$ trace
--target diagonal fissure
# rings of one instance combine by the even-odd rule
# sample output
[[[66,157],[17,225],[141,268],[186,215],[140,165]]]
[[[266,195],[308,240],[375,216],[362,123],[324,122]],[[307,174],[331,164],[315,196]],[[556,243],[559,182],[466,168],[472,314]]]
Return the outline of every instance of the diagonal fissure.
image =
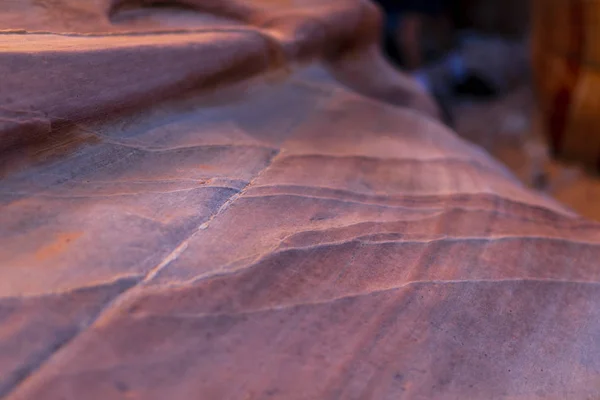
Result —
[[[60,352],[66,348],[84,333],[88,330],[100,319],[119,305],[125,296],[130,295],[133,291],[151,280],[180,256],[185,250],[188,244],[199,231],[207,228],[210,223],[232,205],[273,163],[280,153],[278,151],[273,153],[266,166],[245,186],[238,192],[229,197],[218,209],[184,239],[164,258],[141,279],[134,284],[119,293],[107,302],[105,306],[91,317],[89,322],[83,325],[78,329],[74,329],[68,332],[63,338],[37,357],[34,362],[16,372],[15,377],[12,381],[4,390],[0,386],[0,396],[4,398],[18,391],[20,387],[38,373],[41,369],[47,363]]]

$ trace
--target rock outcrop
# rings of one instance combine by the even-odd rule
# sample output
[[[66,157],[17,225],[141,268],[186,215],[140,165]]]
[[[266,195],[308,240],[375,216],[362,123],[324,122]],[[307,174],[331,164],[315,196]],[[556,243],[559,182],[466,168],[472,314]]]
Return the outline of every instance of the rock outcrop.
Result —
[[[0,15],[0,168],[0,393],[8,399],[305,399],[596,398],[600,392],[600,227],[526,188],[482,150],[461,140],[437,120],[437,107],[411,80],[392,69],[377,50],[380,13],[367,1],[186,0],[175,3],[181,8],[148,8],[148,3],[66,0],[9,2]]]

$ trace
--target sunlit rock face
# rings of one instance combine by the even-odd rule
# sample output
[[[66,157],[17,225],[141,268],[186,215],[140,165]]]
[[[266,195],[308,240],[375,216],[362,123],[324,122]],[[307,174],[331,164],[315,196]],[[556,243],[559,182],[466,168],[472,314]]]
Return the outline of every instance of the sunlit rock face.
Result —
[[[377,51],[380,14],[370,3],[356,0],[318,1],[226,1],[192,0],[151,9],[149,2],[12,1],[0,17],[0,287],[0,393],[8,399],[297,399],[594,398],[599,396],[600,338],[600,229],[555,202],[526,189],[486,152],[460,139],[438,121],[436,105],[410,79],[392,69]]]

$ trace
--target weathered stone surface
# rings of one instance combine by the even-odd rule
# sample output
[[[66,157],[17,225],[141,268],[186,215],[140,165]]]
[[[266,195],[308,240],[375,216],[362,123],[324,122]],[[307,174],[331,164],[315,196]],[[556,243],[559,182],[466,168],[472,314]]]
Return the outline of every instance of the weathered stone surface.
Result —
[[[467,144],[437,121],[434,104],[407,78],[389,68],[376,49],[379,15],[370,3],[353,0],[324,2],[188,0],[189,9],[152,9],[100,1],[89,1],[11,2],[0,18],[0,47],[0,76],[11,77],[0,84],[0,156],[3,175],[0,188],[0,393],[8,399],[186,399],[541,398],[596,398],[600,393],[600,228],[552,201],[528,190],[479,148]]]

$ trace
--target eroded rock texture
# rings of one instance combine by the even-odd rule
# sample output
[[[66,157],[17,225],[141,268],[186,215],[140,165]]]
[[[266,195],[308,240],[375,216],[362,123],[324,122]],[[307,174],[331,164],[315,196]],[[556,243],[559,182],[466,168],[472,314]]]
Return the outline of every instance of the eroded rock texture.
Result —
[[[0,17],[0,169],[0,392],[6,399],[489,399],[589,399],[600,397],[600,229],[553,201],[527,190],[483,151],[463,141],[437,121],[435,105],[410,80],[389,68],[376,49],[380,15],[371,3],[356,0],[318,1],[180,1],[175,8],[148,8],[149,2],[22,0],[5,4]]]

